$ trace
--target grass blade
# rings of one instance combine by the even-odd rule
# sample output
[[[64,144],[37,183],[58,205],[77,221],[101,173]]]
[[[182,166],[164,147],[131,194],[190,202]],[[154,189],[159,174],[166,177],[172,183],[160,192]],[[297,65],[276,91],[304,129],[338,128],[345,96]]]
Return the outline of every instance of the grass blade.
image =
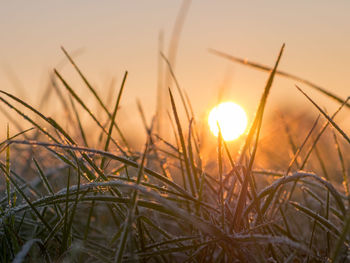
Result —
[[[344,103],[344,100],[339,97],[336,95],[317,85],[311,82],[291,74],[281,71],[276,71],[276,75],[279,75],[299,82],[309,86],[317,90],[327,96],[335,100],[340,103]],[[268,72],[269,72],[273,69],[269,67],[264,65],[253,62],[251,62],[245,59],[238,58],[222,52],[218,51],[214,49],[209,49],[210,52],[221,57],[246,65]],[[345,105],[350,108],[350,104],[346,103]]]
[[[327,115],[312,99],[301,89],[297,86],[296,86],[299,91],[317,108],[321,113],[332,125],[343,137],[350,145],[350,139],[345,133],[332,119],[332,118]],[[344,101],[341,102],[344,103]]]
[[[104,151],[108,151],[109,144],[111,139],[113,127],[113,125],[115,122],[116,114],[119,107],[120,100],[122,95],[126,80],[128,74],[127,70],[124,75],[124,76],[119,93],[118,94],[117,100],[114,108],[113,113],[111,117],[111,121],[110,126],[108,132],[107,139],[105,144]],[[101,163],[100,168],[103,169],[105,160],[104,156],[101,161]]]
[[[68,53],[64,48],[65,47],[61,47],[62,50],[70,62],[76,70],[88,88],[93,94],[101,106],[108,115],[111,119],[112,117],[112,116],[100,98],[95,90],[84,75],[71,57]],[[128,145],[123,134],[120,129],[114,121],[112,121],[113,124],[117,130],[124,144],[128,147]]]
[[[57,70],[53,71],[55,72],[56,76],[60,79],[64,86],[70,93],[73,97],[84,109],[91,117],[95,122],[108,137],[108,133],[102,125],[97,119],[95,116],[80,98],[73,90],[69,85],[62,77],[58,72]],[[112,141],[122,153],[126,156],[127,156],[126,152],[125,152],[119,144],[120,143],[116,142],[112,137],[111,139]]]
[[[121,235],[120,242],[118,246],[116,255],[115,256],[114,262],[120,263],[123,259],[124,250],[126,246],[126,243],[129,230],[130,231],[133,218],[134,218],[135,209],[136,209],[138,193],[136,189],[135,189],[133,193],[133,196],[131,200],[129,211],[126,221],[125,220],[123,231]],[[145,148],[139,168],[138,173],[136,184],[140,184],[141,180],[142,175],[143,177],[144,167],[144,163],[146,158],[148,147],[148,138],[147,141]]]
[[[43,224],[51,233],[52,229],[48,222],[47,222],[41,214],[32,203],[27,196],[22,190],[11,176],[7,173],[6,167],[7,166],[2,163],[0,163],[0,168],[8,179],[13,184],[16,189],[28,204],[32,210]]]
[[[240,193],[231,228],[233,227],[236,229],[240,228],[241,215],[246,202],[248,186],[248,182],[250,182],[252,187],[253,194],[255,200],[255,192],[254,187],[251,182],[250,173],[253,165],[254,159],[257,149],[262,121],[263,115],[267,100],[274,78],[276,71],[284,49],[285,44],[283,44],[280,51],[274,67],[270,75],[261,98],[257,112],[254,120],[252,125],[250,129],[246,140],[243,147],[239,161],[240,165],[248,147],[253,139],[254,134],[256,133],[256,137],[254,146],[253,151],[250,158],[248,166]],[[259,212],[259,205],[257,202],[256,206]]]
[[[175,103],[171,90],[169,88],[169,91],[173,112],[177,126],[178,134],[180,140],[182,151],[182,153],[184,157],[185,167],[189,183],[192,196],[195,196],[195,191],[192,178],[189,161],[188,159],[186,147],[184,138],[180,122],[177,111]]]

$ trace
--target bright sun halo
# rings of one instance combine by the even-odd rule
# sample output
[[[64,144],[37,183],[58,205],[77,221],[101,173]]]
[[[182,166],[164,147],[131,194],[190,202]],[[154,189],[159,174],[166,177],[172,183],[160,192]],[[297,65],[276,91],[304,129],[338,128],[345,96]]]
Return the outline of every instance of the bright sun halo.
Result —
[[[209,114],[208,118],[208,122],[210,129],[215,136],[218,136],[219,132],[218,123],[222,134],[222,138],[226,141],[231,141],[236,139],[242,134],[243,134],[247,126],[247,117],[245,112],[242,107],[232,102],[224,102],[213,108]]]

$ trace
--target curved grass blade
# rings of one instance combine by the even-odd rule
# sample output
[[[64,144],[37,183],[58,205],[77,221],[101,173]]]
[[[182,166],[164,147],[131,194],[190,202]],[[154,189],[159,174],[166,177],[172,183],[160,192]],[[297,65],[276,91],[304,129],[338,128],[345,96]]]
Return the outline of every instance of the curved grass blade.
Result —
[[[317,85],[311,82],[291,74],[281,71],[276,71],[276,75],[279,75],[287,78],[292,79],[309,86],[317,90],[327,96],[339,102],[340,103],[344,103],[344,100],[339,97],[336,95]],[[221,57],[246,65],[265,71],[269,72],[273,69],[269,67],[264,65],[249,61],[245,59],[238,58],[228,54],[218,51],[214,49],[209,49],[210,52]],[[350,108],[350,104],[346,103],[345,105]]]
[[[291,175],[282,177],[276,181],[259,192],[257,199],[261,199],[265,196],[269,194],[272,195],[276,192],[279,187],[288,183],[293,182],[300,179],[309,177],[315,180],[321,184],[329,190],[341,211],[344,215],[346,210],[341,196],[331,183],[312,173],[300,172],[298,172]],[[244,212],[245,216],[251,210],[255,201],[253,200],[247,207]]]
[[[329,230],[338,237],[339,237],[341,233],[335,225],[331,222],[325,218],[320,215],[316,213],[310,209],[296,202],[290,201],[289,203],[291,204],[300,211],[309,217],[315,220],[322,226],[328,230]]]
[[[137,168],[140,166],[134,161],[127,158],[115,155],[109,152],[87,148],[85,147],[80,147],[69,145],[58,144],[39,142],[28,141],[10,140],[9,143],[14,143],[30,145],[36,145],[46,147],[56,147],[64,149],[68,149],[77,151],[88,152],[97,154],[104,155],[111,159],[116,160],[132,167]],[[153,177],[172,187],[181,193],[185,195],[193,200],[197,200],[194,198],[187,192],[181,187],[174,182],[170,180],[164,176],[146,167],[145,166],[144,171],[144,172]]]

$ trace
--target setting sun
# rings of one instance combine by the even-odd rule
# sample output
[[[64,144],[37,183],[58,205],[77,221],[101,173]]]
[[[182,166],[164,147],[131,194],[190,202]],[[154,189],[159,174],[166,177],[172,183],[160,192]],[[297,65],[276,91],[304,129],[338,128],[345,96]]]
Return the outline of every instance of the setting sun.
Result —
[[[210,129],[215,136],[218,136],[219,132],[218,123],[221,130],[222,136],[225,141],[231,141],[236,139],[242,134],[243,134],[247,126],[247,117],[245,112],[242,107],[232,102],[224,102],[213,108],[209,113],[208,122]]]

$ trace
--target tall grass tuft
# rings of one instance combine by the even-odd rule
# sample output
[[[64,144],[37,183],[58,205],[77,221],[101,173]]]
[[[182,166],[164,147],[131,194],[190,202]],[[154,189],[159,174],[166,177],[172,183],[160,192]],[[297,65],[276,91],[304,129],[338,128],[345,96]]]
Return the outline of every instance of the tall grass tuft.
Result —
[[[223,138],[220,130],[215,154],[208,153],[201,143],[201,128],[197,124],[189,98],[181,88],[167,58],[161,54],[168,66],[169,76],[175,80],[176,90],[169,88],[169,116],[173,139],[158,133],[160,121],[156,116],[148,124],[140,100],[138,106],[147,139],[143,152],[131,147],[133,143],[121,128],[118,112],[126,85],[127,71],[121,83],[112,112],[64,48],[62,50],[96,101],[103,117],[99,118],[88,104],[59,72],[55,69],[51,88],[59,91],[60,99],[65,101],[67,114],[74,117],[67,120],[75,129],[68,128],[59,116],[48,117],[45,112],[9,92],[1,91],[0,100],[9,110],[7,114],[15,119],[15,113],[33,127],[15,133],[7,127],[7,137],[0,145],[2,183],[0,201],[0,262],[212,262],[346,262],[350,260],[348,255],[350,225],[348,171],[349,137],[336,121],[336,116],[348,102],[302,79],[277,70],[284,48],[283,44],[273,68],[242,60],[214,51],[218,55],[270,72],[253,121],[238,155]],[[284,142],[265,143],[264,127],[273,127],[273,122],[266,116],[266,107],[274,79],[278,74],[313,87],[330,98],[340,102],[339,109],[331,116],[298,86],[298,88],[315,107],[315,112],[321,115],[315,120],[298,123],[288,120],[289,116],[284,113],[283,122],[279,121],[286,133]],[[187,117],[182,121],[177,100],[178,95]],[[81,114],[86,114],[92,122],[83,124]]]

